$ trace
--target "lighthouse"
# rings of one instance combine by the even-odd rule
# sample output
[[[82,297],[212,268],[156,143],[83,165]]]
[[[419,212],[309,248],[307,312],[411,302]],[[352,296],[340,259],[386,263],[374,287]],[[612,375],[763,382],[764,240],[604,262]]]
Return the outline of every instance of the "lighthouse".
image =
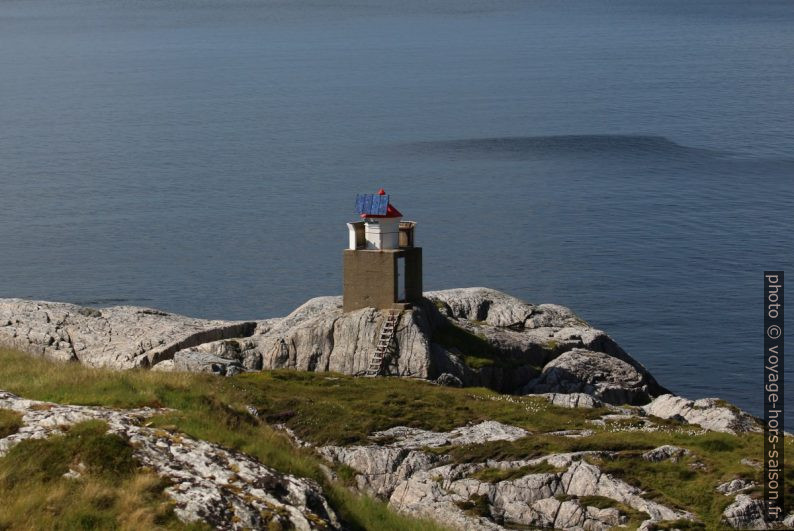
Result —
[[[360,194],[356,196],[356,212],[360,217],[360,221],[348,223],[349,246],[344,251],[343,310],[347,312],[367,307],[382,309],[405,309],[422,298],[422,249],[414,246],[415,221],[403,221],[401,212],[391,204],[389,195],[382,189],[376,194]]]

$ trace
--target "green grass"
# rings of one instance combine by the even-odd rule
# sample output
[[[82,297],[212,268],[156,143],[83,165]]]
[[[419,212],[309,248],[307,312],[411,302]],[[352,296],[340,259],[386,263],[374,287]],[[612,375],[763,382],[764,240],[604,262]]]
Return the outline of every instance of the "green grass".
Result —
[[[4,438],[17,432],[22,425],[22,415],[14,411],[6,409],[0,408],[0,438]]]
[[[447,322],[443,325],[438,327],[432,336],[432,341],[450,350],[457,350],[462,356],[465,363],[470,367],[476,369],[488,366],[499,365],[503,355],[485,339],[469,331]]]
[[[530,474],[555,473],[564,471],[544,461],[540,463],[532,465],[528,465],[513,469],[486,468],[473,473],[470,477],[484,482],[495,483],[517,479]]]
[[[619,422],[600,429],[586,422],[605,413],[605,409],[566,409],[553,406],[542,398],[505,396],[482,388],[460,389],[438,386],[422,381],[393,378],[353,378],[337,374],[290,371],[270,371],[223,378],[200,374],[97,370],[74,364],[57,364],[10,352],[0,352],[0,388],[28,398],[65,403],[131,408],[144,406],[167,407],[174,411],[153,418],[155,426],[207,440],[244,452],[280,471],[318,480],[334,508],[351,529],[438,529],[431,523],[405,518],[389,510],[383,502],[349,492],[353,471],[339,467],[340,481],[330,482],[321,471],[319,458],[309,449],[297,449],[272,423],[284,423],[300,437],[316,445],[362,443],[373,432],[402,425],[442,432],[472,422],[495,420],[527,429],[532,434],[524,439],[430,450],[450,455],[453,463],[529,459],[557,452],[604,450],[620,452],[616,459],[598,459],[598,465],[610,473],[647,491],[649,498],[699,514],[707,528],[719,527],[719,515],[730,500],[713,489],[720,483],[739,477],[760,481],[760,471],[739,463],[742,458],[760,456],[762,443],[760,434],[703,433],[698,428],[647,417],[664,430],[657,432],[632,431],[632,422]],[[693,455],[676,463],[647,463],[639,457],[644,451],[666,444],[672,444],[690,449]],[[587,427],[595,430],[593,435],[581,438],[554,437],[546,432]],[[490,469],[478,473],[483,481],[497,481],[534,470],[503,472]],[[18,414],[0,411],[0,430],[12,432],[18,429]],[[785,477],[788,496],[794,496],[794,469],[787,467]],[[481,503],[471,499],[470,512],[481,510]],[[693,470],[688,467],[697,460],[706,470]],[[250,405],[259,410],[256,417],[247,411]],[[786,438],[790,454],[794,449],[793,440]],[[153,502],[140,502],[140,507],[151,507]],[[96,481],[105,481],[100,470]],[[136,482],[135,473],[125,482]]]
[[[524,360],[507,355],[492,345],[483,337],[447,321],[435,330],[432,337],[432,341],[453,352],[459,352],[465,364],[473,369],[479,369],[485,367],[494,367],[511,369],[527,364]],[[476,325],[485,323],[478,321],[469,321]]]
[[[185,525],[178,521],[173,512],[171,504],[162,492],[167,485],[156,476],[140,469],[133,456],[133,450],[125,440],[116,435],[107,433],[107,424],[100,421],[89,421],[74,425],[66,433],[45,439],[28,439],[14,446],[0,462],[0,529],[201,529],[205,526]],[[80,479],[69,479],[62,477],[71,467],[80,468]]]
[[[321,382],[334,382],[318,375],[317,380],[304,380],[296,371],[297,380],[275,374],[252,374],[237,378],[220,378],[209,375],[144,371],[114,371],[88,368],[77,364],[61,364],[49,362],[18,353],[0,350],[0,388],[27,398],[64,403],[127,408],[149,406],[171,408],[175,411],[151,419],[155,427],[176,431],[241,451],[280,471],[314,479],[320,483],[334,509],[350,529],[417,530],[434,530],[443,528],[428,521],[405,517],[390,510],[384,502],[352,493],[343,483],[330,482],[321,471],[319,459],[311,450],[295,448],[284,434],[246,411],[246,405],[257,404],[265,416],[282,414],[291,406],[300,406],[288,423],[298,427],[303,436],[315,433],[318,438],[328,437],[330,433],[344,434],[345,417],[321,411],[323,389],[314,387]],[[7,508],[1,528],[49,528],[51,525],[26,525],[25,507],[45,506],[52,495],[64,502],[53,506],[53,518],[66,514],[75,493],[63,493],[71,487],[61,479],[32,491],[28,497],[14,489],[21,502]],[[372,379],[359,379],[366,384],[363,389],[355,389],[350,396],[358,396],[358,403],[350,406],[350,421],[365,424],[362,413],[353,411],[368,402],[367,391],[373,384]],[[105,519],[96,527],[105,528],[114,514],[118,520],[123,516],[114,505],[103,513]],[[11,469],[15,466],[8,455],[0,461]],[[343,424],[335,428],[324,427],[321,423],[337,424]],[[136,483],[142,481],[133,475],[127,482]],[[305,412],[316,412],[317,416],[301,416]],[[306,390],[305,404],[300,389]],[[381,419],[383,427],[391,424]],[[394,410],[387,408],[383,416]],[[125,527],[120,519],[117,527]],[[402,382],[416,385],[420,382]]]
[[[299,436],[315,444],[348,444],[366,441],[370,433],[399,425],[439,431],[449,430],[467,423],[494,420],[522,427],[533,432],[587,427],[586,419],[596,418],[607,410],[565,409],[550,405],[545,399],[534,397],[512,397],[481,388],[460,389],[438,386],[422,380],[355,378],[338,374],[282,370],[243,374],[231,379],[203,374],[97,370],[75,364],[57,364],[9,352],[0,352],[0,388],[30,398],[55,402],[128,408],[148,406],[173,408],[175,412],[155,419],[159,426],[172,426],[191,435],[218,440],[230,447],[250,452],[265,452],[258,440],[264,438],[264,446],[292,449],[283,433],[269,428],[268,423],[284,423]],[[306,472],[300,454],[280,464],[295,472]],[[248,413],[247,406],[258,408],[259,419]]]
[[[744,434],[736,436],[729,434],[709,432],[705,433],[688,426],[680,426],[673,430],[654,432],[628,431],[597,431],[593,436],[575,439],[548,435],[539,435],[510,442],[504,441],[435,450],[440,453],[450,453],[454,462],[478,462],[486,459],[511,460],[535,458],[551,453],[590,450],[603,450],[618,451],[618,456],[614,459],[591,457],[586,458],[607,472],[647,492],[644,496],[669,506],[685,509],[698,515],[708,529],[719,529],[721,513],[732,499],[714,491],[718,484],[740,477],[761,482],[761,471],[741,464],[742,458],[758,456],[764,442],[761,434]],[[641,458],[642,452],[666,444],[671,444],[690,449],[694,454],[675,463],[670,462],[650,463]],[[794,466],[785,466],[786,496],[794,496]],[[794,451],[794,439],[786,438],[786,447],[789,452]],[[705,469],[689,468],[696,461],[705,465]]]

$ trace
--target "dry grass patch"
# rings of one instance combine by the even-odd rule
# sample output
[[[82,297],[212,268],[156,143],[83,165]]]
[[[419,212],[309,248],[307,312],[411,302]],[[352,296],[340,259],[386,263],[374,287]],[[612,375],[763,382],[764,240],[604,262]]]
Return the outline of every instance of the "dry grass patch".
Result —
[[[186,525],[178,521],[163,490],[167,485],[157,476],[141,470],[134,458],[132,448],[119,436],[107,433],[107,424],[99,421],[89,421],[74,425],[66,433],[45,439],[23,441],[13,447],[0,461],[0,529],[200,529],[204,526]],[[79,478],[63,477],[70,469],[79,471]]]
[[[4,438],[17,432],[22,426],[22,415],[12,410],[0,408],[0,439]]]
[[[373,529],[400,531],[410,529],[433,531],[444,528],[429,521],[411,518],[392,512],[384,502],[353,493],[340,482],[329,481],[322,471],[319,459],[311,449],[297,449],[284,433],[270,426],[266,420],[270,415],[284,411],[284,404],[296,400],[301,402],[301,426],[316,427],[317,432],[345,433],[345,416],[318,410],[319,418],[310,415],[323,404],[314,405],[324,390],[314,388],[317,381],[325,380],[326,375],[316,375],[316,381],[273,377],[267,373],[248,374],[233,378],[220,378],[209,374],[167,373],[140,370],[116,371],[90,368],[72,363],[64,364],[33,358],[25,354],[0,350],[0,388],[27,398],[60,403],[128,408],[149,406],[169,408],[174,411],[152,418],[153,426],[216,443],[226,448],[243,452],[278,471],[316,480],[321,484],[332,506],[349,530]],[[13,529],[50,528],[49,521],[37,520],[42,525],[25,525],[28,519],[21,507],[16,505],[0,515],[0,530],[13,524]],[[46,490],[57,499],[58,487],[64,479],[55,479],[50,486],[42,486],[34,499],[40,501]],[[356,389],[358,404],[348,404],[339,411],[351,411],[368,401],[365,392]],[[159,525],[179,525],[172,523],[160,524],[157,511],[151,513],[151,506],[144,505],[142,515]],[[258,406],[262,415],[254,416],[247,409],[252,405]],[[96,528],[105,528],[113,518],[98,521]],[[105,512],[94,513],[92,509],[85,518],[100,518]],[[74,499],[73,507],[92,505]],[[114,506],[125,501],[122,496],[114,502]],[[332,396],[328,401],[341,400]],[[280,371],[297,375],[295,371]],[[418,386],[421,382],[406,382]],[[116,529],[124,522],[117,522]],[[309,430],[301,434],[316,432]]]

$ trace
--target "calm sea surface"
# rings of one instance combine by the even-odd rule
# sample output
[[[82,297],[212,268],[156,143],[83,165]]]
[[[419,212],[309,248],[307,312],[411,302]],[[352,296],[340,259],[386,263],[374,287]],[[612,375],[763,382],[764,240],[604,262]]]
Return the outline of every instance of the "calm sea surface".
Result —
[[[136,304],[204,317],[236,319],[282,316],[311,296],[341,292],[341,255],[356,193],[386,188],[407,218],[418,221],[417,238],[425,250],[425,289],[485,285],[531,301],[563,303],[614,337],[671,389],[689,397],[720,396],[760,414],[762,365],[762,270],[794,266],[794,1],[393,1],[45,0],[0,0],[0,295],[66,301],[90,305]]]

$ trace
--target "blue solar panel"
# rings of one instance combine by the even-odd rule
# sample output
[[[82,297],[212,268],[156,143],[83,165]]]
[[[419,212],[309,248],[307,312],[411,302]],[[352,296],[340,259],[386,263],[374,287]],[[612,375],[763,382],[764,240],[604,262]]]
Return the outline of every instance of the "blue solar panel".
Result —
[[[386,214],[389,201],[389,195],[367,194],[358,194],[356,197],[356,214],[379,215],[384,215]]]
[[[373,214],[380,215],[384,215],[386,214],[389,201],[389,195],[374,195],[373,198],[372,210]]]

